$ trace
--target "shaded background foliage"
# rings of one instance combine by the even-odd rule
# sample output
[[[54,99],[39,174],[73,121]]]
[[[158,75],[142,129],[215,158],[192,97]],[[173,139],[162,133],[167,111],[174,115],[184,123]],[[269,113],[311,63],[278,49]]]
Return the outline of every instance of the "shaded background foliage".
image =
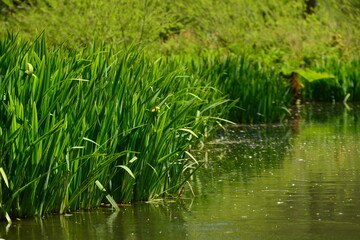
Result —
[[[22,36],[32,37],[45,29],[50,42],[56,45],[64,42],[68,48],[81,48],[92,42],[94,38],[116,45],[127,45],[134,42],[146,46],[149,53],[158,55],[169,54],[200,53],[206,51],[232,52],[238,54],[244,51],[249,52],[258,60],[271,64],[282,63],[301,65],[307,64],[331,55],[347,58],[359,55],[360,38],[358,25],[360,14],[358,1],[320,0],[285,0],[277,1],[273,0],[255,1],[236,0],[218,1],[202,0],[162,1],[158,0],[132,1],[127,0],[93,1],[78,0],[42,1],[43,0],[13,1],[3,1],[2,19],[1,26],[3,34],[6,30],[18,31]],[[337,43],[333,38],[337,33],[342,37]]]

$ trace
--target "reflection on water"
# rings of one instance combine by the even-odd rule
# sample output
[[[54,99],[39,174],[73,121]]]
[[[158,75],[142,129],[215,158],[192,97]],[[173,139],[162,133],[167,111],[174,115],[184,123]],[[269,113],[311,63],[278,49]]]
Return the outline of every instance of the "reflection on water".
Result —
[[[80,239],[107,239],[119,239],[187,239],[187,231],[184,225],[183,213],[188,211],[181,203],[160,201],[146,204],[136,204],[132,206],[120,207],[122,211],[114,212],[109,209],[100,209],[94,212],[87,212],[75,213],[64,216],[48,216],[44,219],[39,218],[28,220],[15,221],[14,223],[8,226],[4,223],[0,233],[3,238],[8,239],[71,239],[77,240]]]
[[[309,105],[300,108],[301,118],[289,124],[244,126],[228,129],[226,133],[222,132],[214,141],[206,145],[204,149],[197,153],[197,159],[206,161],[203,168],[189,181],[197,196],[192,199],[190,192],[184,199],[174,202],[161,201],[122,207],[120,212],[112,212],[107,209],[94,212],[75,213],[71,216],[51,216],[41,219],[16,221],[10,226],[0,225],[0,237],[7,239],[360,239],[360,137],[358,130],[359,107],[353,105],[350,111],[339,105]]]

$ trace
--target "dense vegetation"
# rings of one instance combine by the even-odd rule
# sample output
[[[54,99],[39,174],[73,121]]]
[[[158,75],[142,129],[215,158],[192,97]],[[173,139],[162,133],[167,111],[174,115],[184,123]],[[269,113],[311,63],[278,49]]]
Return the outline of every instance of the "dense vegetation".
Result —
[[[40,215],[50,211],[66,212],[68,209],[87,208],[98,205],[104,196],[103,187],[118,202],[145,200],[166,194],[178,194],[179,190],[198,164],[189,151],[193,145],[201,141],[214,125],[216,121],[223,122],[221,118],[231,105],[220,92],[204,83],[204,79],[187,74],[177,61],[167,62],[159,59],[155,62],[146,58],[138,50],[117,51],[108,46],[100,46],[78,52],[64,50],[60,48],[48,51],[43,37],[31,43],[26,43],[13,36],[0,40],[0,50],[3,54],[0,59],[1,129],[1,207],[4,212],[16,216]]]
[[[356,26],[360,19],[360,11],[356,1],[274,1],[250,1],[239,0],[217,1],[203,0],[195,1],[132,1],[38,0],[15,1],[3,0],[0,4],[1,11],[0,46],[0,142],[0,207],[3,217],[42,215],[49,212],[60,212],[97,206],[106,198],[116,208],[116,202],[137,201],[166,196],[178,196],[189,178],[199,165],[190,150],[206,138],[216,126],[232,121],[242,123],[269,122],[285,120],[291,116],[290,106],[296,97],[306,101],[327,101],[360,100],[360,60],[360,29]],[[298,82],[299,92],[294,93],[294,79]]]
[[[10,30],[19,32],[21,36],[33,38],[45,29],[51,44],[56,45],[63,43],[70,48],[81,48],[92,43],[94,38],[115,45],[126,46],[134,42],[141,44],[152,54],[169,55],[189,53],[196,54],[207,51],[231,52],[237,54],[245,52],[251,53],[252,57],[267,63],[305,64],[334,55],[345,58],[359,55],[360,47],[360,30],[358,26],[360,19],[360,7],[357,0],[264,0],[260,1],[238,0],[215,1],[209,0],[183,0],[179,1],[163,0],[111,0],[107,1],[97,0],[90,1],[84,0],[27,0],[19,1],[3,0],[2,10],[1,33]],[[309,2],[313,2],[313,6],[309,6]]]

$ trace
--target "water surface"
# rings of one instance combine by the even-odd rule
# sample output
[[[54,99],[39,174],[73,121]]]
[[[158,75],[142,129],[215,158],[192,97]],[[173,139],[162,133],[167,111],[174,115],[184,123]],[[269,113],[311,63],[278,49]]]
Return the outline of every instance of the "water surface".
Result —
[[[148,203],[138,203],[131,206],[122,206],[120,212],[114,212],[106,208],[93,212],[74,213],[70,216],[48,216],[44,218],[15,221],[11,226],[4,223],[0,226],[0,237],[7,239],[270,239],[360,239],[360,161],[359,106],[353,105],[349,110],[342,105],[307,105],[298,108],[301,116],[288,123],[268,125],[238,126],[219,133],[215,140],[205,145],[204,149],[194,153],[200,161],[206,161],[202,169],[197,172],[189,182],[196,195],[193,199],[189,185],[184,199],[176,201],[155,201]]]

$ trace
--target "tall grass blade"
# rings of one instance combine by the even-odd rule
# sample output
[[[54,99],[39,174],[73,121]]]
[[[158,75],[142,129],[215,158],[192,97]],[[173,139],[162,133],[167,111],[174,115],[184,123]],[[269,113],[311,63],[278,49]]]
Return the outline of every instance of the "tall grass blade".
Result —
[[[101,191],[102,191],[106,193],[106,197],[109,202],[116,211],[119,211],[120,209],[117,204],[116,202],[111,195],[107,194],[107,191],[106,190],[101,183],[97,180],[96,179],[95,183]]]

